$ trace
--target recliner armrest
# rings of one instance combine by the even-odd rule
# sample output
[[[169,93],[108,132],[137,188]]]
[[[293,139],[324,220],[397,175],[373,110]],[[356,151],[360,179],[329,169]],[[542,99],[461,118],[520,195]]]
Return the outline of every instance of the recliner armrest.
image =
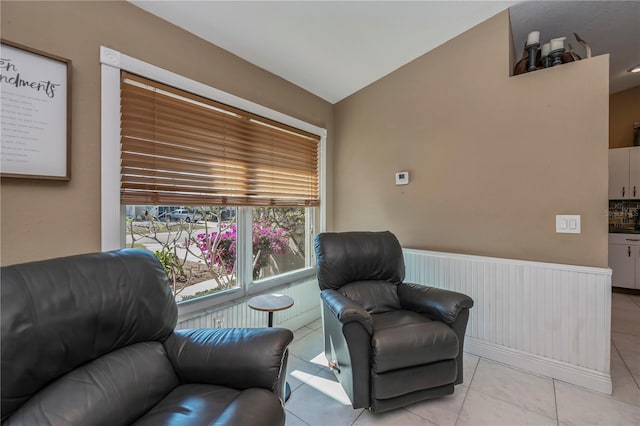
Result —
[[[433,320],[438,320],[451,325],[455,322],[458,315],[463,309],[470,309],[473,305],[473,300],[468,296],[464,294],[448,290],[411,283],[402,283],[398,285],[398,295],[403,308],[409,310],[423,314]]]
[[[179,330],[171,334],[164,342],[168,357],[181,381],[185,383],[196,383],[213,384],[242,389],[261,387],[277,392],[279,382],[285,383],[283,378],[286,374],[287,346],[293,339],[293,334],[289,329],[273,328],[236,328],[232,329],[201,329]]]
[[[327,289],[321,291],[321,298],[335,316],[342,324],[346,324],[350,322],[359,322],[366,329],[369,334],[373,334],[373,321],[370,314],[362,307],[347,297],[334,290]]]

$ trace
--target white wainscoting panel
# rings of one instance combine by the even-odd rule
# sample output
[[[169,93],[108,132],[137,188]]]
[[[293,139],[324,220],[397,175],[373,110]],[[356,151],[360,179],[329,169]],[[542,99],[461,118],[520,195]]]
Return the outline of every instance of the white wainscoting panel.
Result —
[[[457,291],[469,295],[476,302],[471,310],[465,341],[465,351],[536,373],[609,394],[612,390],[610,374],[611,269],[534,262],[417,250],[405,249],[406,276],[405,281]]]
[[[267,327],[268,313],[254,310],[248,307],[246,300],[239,302],[235,301],[227,305],[220,306],[207,311],[183,317],[178,319],[177,329],[196,328],[251,327]],[[320,318],[320,302],[318,282],[314,277],[307,280],[274,290],[274,292],[288,295],[294,299],[294,304],[291,308],[274,313],[274,326],[287,328],[294,330]]]

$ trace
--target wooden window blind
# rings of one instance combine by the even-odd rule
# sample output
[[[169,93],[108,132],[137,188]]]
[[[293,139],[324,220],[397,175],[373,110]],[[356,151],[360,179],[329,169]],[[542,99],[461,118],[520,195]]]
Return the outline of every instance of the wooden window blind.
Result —
[[[121,204],[260,206],[319,206],[319,136],[129,73],[122,72],[121,87]]]

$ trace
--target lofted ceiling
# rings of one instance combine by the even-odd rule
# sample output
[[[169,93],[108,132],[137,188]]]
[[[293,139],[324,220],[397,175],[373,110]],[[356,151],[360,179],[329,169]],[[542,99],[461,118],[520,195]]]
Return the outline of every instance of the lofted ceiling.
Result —
[[[540,30],[542,40],[575,32],[592,45],[594,54],[611,53],[611,92],[640,84],[640,74],[626,74],[626,69],[640,62],[640,1],[575,2],[571,1],[535,1],[522,4],[516,1],[181,1],[128,0],[133,4],[194,34],[262,68],[287,80],[332,103],[337,102],[498,13],[512,6],[511,15],[515,46],[520,46],[529,31]]]

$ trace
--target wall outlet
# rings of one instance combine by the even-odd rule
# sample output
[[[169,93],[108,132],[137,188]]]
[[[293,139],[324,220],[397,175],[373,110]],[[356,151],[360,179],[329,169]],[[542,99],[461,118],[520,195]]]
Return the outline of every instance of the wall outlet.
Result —
[[[581,215],[556,215],[556,233],[581,233]]]
[[[214,328],[223,328],[224,324],[224,318],[223,316],[219,316],[215,318],[214,319]]]

